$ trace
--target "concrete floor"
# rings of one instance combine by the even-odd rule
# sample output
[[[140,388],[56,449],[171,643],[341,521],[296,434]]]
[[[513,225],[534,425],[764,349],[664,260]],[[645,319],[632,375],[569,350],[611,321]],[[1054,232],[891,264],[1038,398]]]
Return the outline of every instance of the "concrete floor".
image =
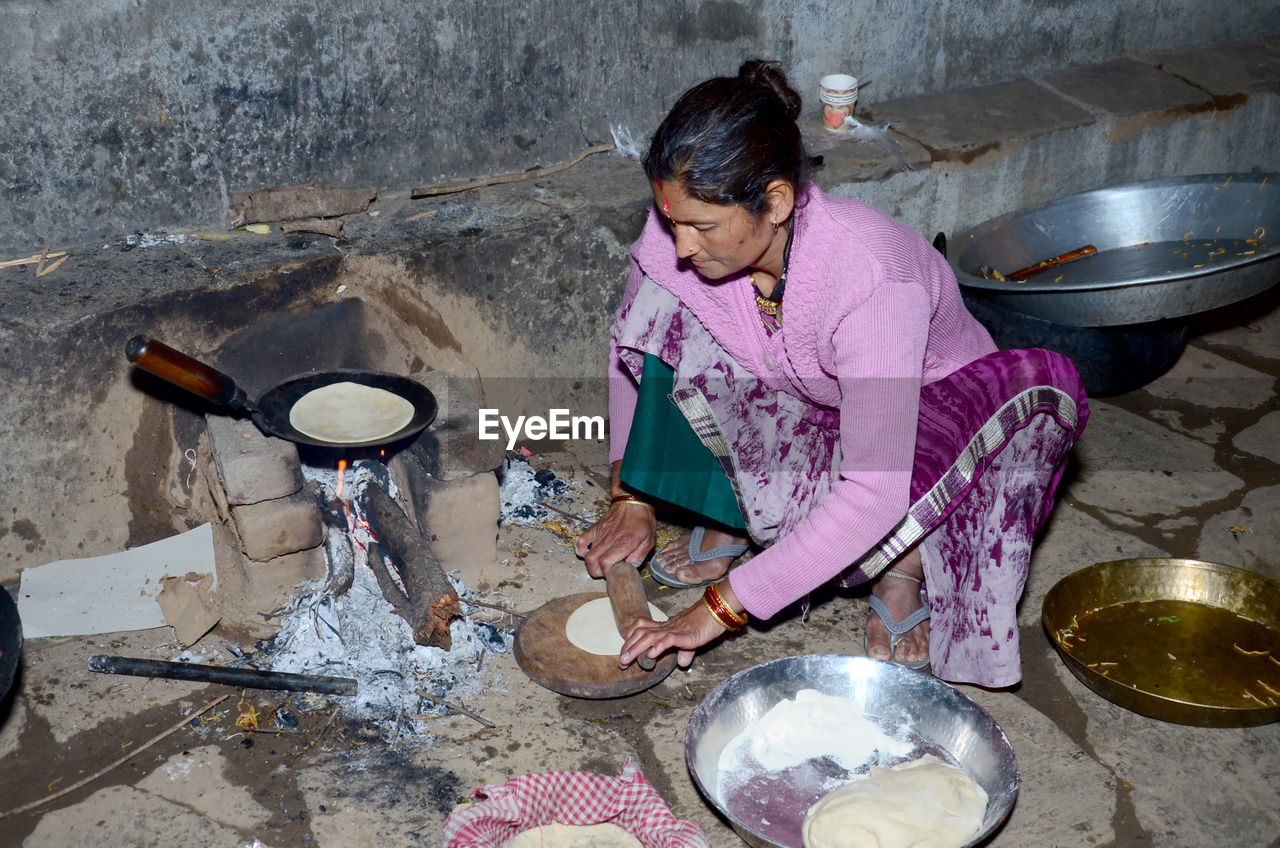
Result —
[[[818,598],[807,621],[793,615],[722,642],[648,692],[615,701],[572,700],[537,686],[520,671],[510,650],[484,657],[484,688],[464,705],[497,726],[489,729],[462,715],[431,715],[389,743],[378,730],[335,715],[332,702],[289,700],[299,722],[294,733],[247,732],[234,726],[251,704],[264,716],[285,702],[286,695],[173,682],[98,675],[86,671],[87,655],[102,652],[169,658],[179,651],[168,630],[28,642],[18,685],[0,710],[0,814],[65,789],[135,750],[137,755],[62,797],[3,820],[0,845],[33,848],[167,845],[270,846],[437,845],[444,819],[462,797],[527,772],[566,768],[615,775],[628,758],[637,764],[677,815],[701,824],[712,847],[742,844],[700,796],[683,763],[684,732],[693,709],[725,676],[764,660],[802,653],[861,654],[865,598],[856,594]],[[1096,400],[1075,469],[1036,553],[1021,612],[1025,681],[1014,691],[961,690],[996,718],[1015,747],[1022,776],[1017,805],[990,846],[1204,846],[1228,839],[1239,848],[1280,846],[1280,725],[1211,730],[1166,723],[1129,712],[1099,697],[1068,672],[1039,626],[1042,599],[1055,581],[1090,563],[1129,557],[1168,555],[1204,559],[1252,569],[1279,580],[1280,500],[1280,291],[1274,291],[1196,320],[1190,345],[1172,370],[1137,392]],[[495,572],[462,576],[481,598],[524,612],[565,594],[597,590],[554,527],[510,525],[501,529],[501,564]],[[554,504],[579,515],[597,510],[606,468],[603,444],[574,442],[530,459],[575,484]],[[652,601],[669,610],[687,604],[692,597],[646,583]],[[196,722],[183,720],[218,696],[230,696]],[[507,628],[514,620],[487,609],[477,615]],[[142,749],[161,732],[176,725],[177,731]]]

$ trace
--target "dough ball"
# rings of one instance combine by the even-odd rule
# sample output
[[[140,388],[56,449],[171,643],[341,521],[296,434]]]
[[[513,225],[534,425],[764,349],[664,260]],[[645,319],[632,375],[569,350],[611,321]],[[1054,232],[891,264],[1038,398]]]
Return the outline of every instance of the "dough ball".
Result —
[[[566,621],[565,632],[570,643],[582,650],[592,654],[618,656],[625,641],[617,628],[608,596],[586,602],[571,614]],[[656,621],[664,621],[669,617],[654,605],[649,604],[650,618]]]
[[[503,848],[644,848],[643,843],[621,827],[609,823],[581,826],[566,825],[557,823],[523,831],[503,844]]]
[[[931,754],[889,769],[872,767],[868,777],[841,786],[824,796],[807,811],[803,824],[802,835],[805,848],[957,848],[966,844],[981,828],[987,805],[987,793],[962,770],[950,766]]]
[[[355,444],[378,440],[392,435],[410,423],[415,411],[413,404],[399,395],[389,391],[353,382],[344,381],[327,385],[308,392],[295,402],[289,413],[289,420],[292,427],[311,438],[335,444]]]

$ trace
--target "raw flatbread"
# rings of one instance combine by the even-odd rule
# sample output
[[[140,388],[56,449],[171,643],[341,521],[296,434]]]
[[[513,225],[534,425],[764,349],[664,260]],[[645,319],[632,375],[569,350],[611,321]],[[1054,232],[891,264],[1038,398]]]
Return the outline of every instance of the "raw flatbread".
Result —
[[[352,444],[378,440],[396,433],[411,421],[415,411],[412,403],[399,395],[389,391],[349,381],[341,381],[307,392],[295,402],[289,413],[290,425],[300,432],[314,439],[337,444]]]
[[[643,843],[619,826],[609,823],[581,826],[566,825],[557,823],[523,831],[503,844],[503,848],[644,848]]]
[[[801,834],[805,848],[893,848],[898,845],[919,848],[957,848],[966,844],[981,827],[985,815],[987,793],[962,770],[951,766],[934,756],[927,755],[888,769],[872,766],[868,777],[838,787],[808,809]]]
[[[828,757],[849,772],[857,771],[878,752],[881,756],[899,757],[908,755],[913,747],[912,742],[887,735],[853,701],[808,688],[798,690],[793,698],[781,701],[762,716],[745,726],[722,751],[718,766],[721,779],[732,779],[753,761],[768,771],[780,771],[812,759]]]
[[[608,596],[585,602],[566,619],[565,632],[570,643],[584,651],[594,654],[618,656],[625,641],[617,628]],[[669,617],[651,603],[649,605],[650,618],[656,621],[664,621]]]

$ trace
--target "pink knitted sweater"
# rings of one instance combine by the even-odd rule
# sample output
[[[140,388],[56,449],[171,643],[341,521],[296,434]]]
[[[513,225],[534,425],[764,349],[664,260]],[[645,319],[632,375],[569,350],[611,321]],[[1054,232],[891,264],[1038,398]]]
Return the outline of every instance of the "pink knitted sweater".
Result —
[[[819,407],[839,410],[840,452],[838,474],[829,494],[789,533],[731,572],[730,583],[749,613],[765,620],[836,576],[882,539],[905,514],[908,504],[921,387],[996,349],[988,333],[966,310],[948,262],[916,232],[861,202],[830,196],[811,186],[798,199],[783,307],[784,327],[770,337],[763,328],[747,274],[710,282],[676,257],[672,233],[655,209],[631,252],[631,271],[623,303],[630,303],[645,276],[676,296],[733,359],[770,386]],[[614,345],[610,358],[611,462],[623,457],[637,398],[635,378],[621,361]]]

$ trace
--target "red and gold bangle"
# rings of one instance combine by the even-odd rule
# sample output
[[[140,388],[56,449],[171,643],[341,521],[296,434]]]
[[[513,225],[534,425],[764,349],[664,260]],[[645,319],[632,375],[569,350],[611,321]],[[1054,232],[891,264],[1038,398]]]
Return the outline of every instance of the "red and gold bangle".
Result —
[[[702,600],[714,619],[729,632],[742,628],[749,621],[746,613],[739,614],[734,612],[719,594],[714,584],[710,584],[705,588]]]
[[[631,503],[643,506],[652,510],[654,507],[649,503],[636,496],[629,493],[623,493],[612,496],[610,502],[611,507],[620,503]]]

